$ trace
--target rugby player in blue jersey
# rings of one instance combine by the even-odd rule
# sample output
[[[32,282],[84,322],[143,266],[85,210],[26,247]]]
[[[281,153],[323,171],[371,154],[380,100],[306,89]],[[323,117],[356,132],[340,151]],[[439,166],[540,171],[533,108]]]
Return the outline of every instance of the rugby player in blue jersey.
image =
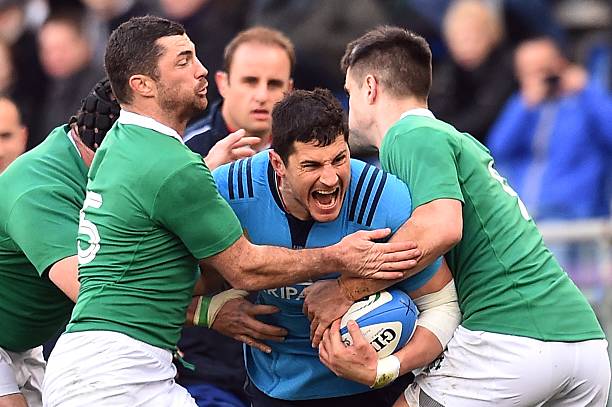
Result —
[[[218,168],[213,174],[220,192],[237,215],[246,234],[253,243],[290,247],[297,249],[332,245],[356,230],[390,228],[396,233],[411,215],[411,199],[409,189],[397,178],[361,161],[350,159],[346,119],[341,107],[329,91],[319,89],[314,91],[294,91],[275,106],[272,115],[272,149]],[[337,377],[319,361],[318,351],[311,346],[309,320],[303,312],[303,290],[313,281],[306,281],[300,284],[259,291],[257,304],[276,306],[280,312],[260,317],[261,322],[287,329],[287,334],[282,342],[266,341],[271,352],[262,352],[261,347],[247,347],[245,356],[249,382],[247,390],[254,406],[318,406],[391,405],[401,393],[410,377],[393,382],[399,374],[399,363],[393,355],[380,361],[376,381],[369,386]],[[422,366],[434,360],[442,351],[460,320],[452,277],[445,263],[440,259],[418,275],[397,283],[397,287],[410,294],[420,308],[419,324],[410,345],[418,349]],[[401,230],[392,239],[402,239]],[[216,318],[224,318],[222,308]],[[252,341],[266,336],[253,336]],[[325,277],[335,279],[338,274]]]

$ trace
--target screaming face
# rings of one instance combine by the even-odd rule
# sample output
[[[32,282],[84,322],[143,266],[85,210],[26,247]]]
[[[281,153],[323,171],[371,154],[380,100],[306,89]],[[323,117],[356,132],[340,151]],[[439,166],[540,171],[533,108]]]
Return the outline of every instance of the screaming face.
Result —
[[[289,156],[285,165],[279,156],[272,152],[271,160],[278,177],[278,187],[284,204],[287,211],[297,218],[304,220],[312,219],[318,222],[329,222],[335,220],[339,215],[350,180],[350,155],[348,146],[344,139],[343,135],[339,135],[334,142],[326,146],[318,146],[313,143],[294,142],[294,150]]]

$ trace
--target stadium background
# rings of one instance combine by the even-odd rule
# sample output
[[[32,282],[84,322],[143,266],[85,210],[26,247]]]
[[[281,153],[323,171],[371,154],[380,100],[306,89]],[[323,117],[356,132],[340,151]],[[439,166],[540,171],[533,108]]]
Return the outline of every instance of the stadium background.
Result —
[[[294,75],[296,88],[312,89],[317,86],[330,88],[344,103],[343,76],[338,67],[346,43],[372,27],[382,24],[397,24],[413,30],[427,38],[431,45],[434,57],[434,82],[430,107],[437,116],[472,134],[488,145],[489,137],[512,94],[520,90],[513,68],[513,52],[522,41],[541,36],[552,37],[571,63],[584,68],[589,80],[607,92],[609,104],[612,97],[612,0],[482,0],[495,17],[489,18],[476,11],[459,13],[450,17],[447,12],[452,0],[80,0],[0,0],[0,94],[7,95],[17,102],[29,132],[28,149],[37,146],[52,128],[64,122],[76,110],[81,98],[102,75],[102,60],[105,43],[110,31],[131,16],[155,14],[182,22],[196,45],[200,59],[209,70],[209,99],[213,101],[219,97],[211,77],[216,70],[222,69],[223,48],[238,31],[254,25],[268,25],[285,32],[296,46],[297,65]],[[607,204],[604,211],[580,214],[538,211],[538,196],[526,203],[547,241],[558,255],[566,270],[591,301],[606,332],[612,334],[612,220],[610,216],[612,179],[612,116],[602,134],[604,141],[597,152],[607,167],[596,189],[604,188]],[[471,64],[458,58],[449,42],[449,28],[452,24],[462,34],[471,33],[483,43],[479,63]],[[531,157],[526,153],[524,160],[539,160],[532,165],[556,165],[547,154],[548,147]],[[69,30],[48,29],[48,21],[58,21]],[[547,140],[550,145],[563,142],[553,132]],[[375,153],[355,152],[370,161],[376,161]],[[572,184],[560,183],[539,188],[572,188]],[[575,201],[590,198],[573,190]],[[591,142],[591,134],[583,135],[584,140]],[[460,41],[471,41],[468,34]],[[570,118],[560,117],[561,124]]]

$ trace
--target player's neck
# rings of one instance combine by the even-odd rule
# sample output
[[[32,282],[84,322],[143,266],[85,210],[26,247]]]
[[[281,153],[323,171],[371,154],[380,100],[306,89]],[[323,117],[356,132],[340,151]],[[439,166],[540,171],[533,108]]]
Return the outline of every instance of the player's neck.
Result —
[[[298,202],[291,198],[291,193],[287,187],[287,185],[282,182],[282,178],[278,177],[275,172],[274,176],[277,192],[284,210],[287,213],[298,219],[303,221],[311,219],[311,217],[307,210],[304,209]]]
[[[169,114],[161,109],[159,105],[153,101],[150,101],[153,103],[133,103],[129,105],[122,106],[124,109],[133,113],[148,117],[176,131],[179,135],[183,136],[188,122],[188,119],[183,118],[175,114]]]
[[[401,117],[403,113],[410,110],[420,108],[427,108],[427,102],[413,97],[399,99],[395,98],[387,98],[381,101],[376,110],[375,123],[375,133],[377,146],[379,149],[384,137],[388,131]]]

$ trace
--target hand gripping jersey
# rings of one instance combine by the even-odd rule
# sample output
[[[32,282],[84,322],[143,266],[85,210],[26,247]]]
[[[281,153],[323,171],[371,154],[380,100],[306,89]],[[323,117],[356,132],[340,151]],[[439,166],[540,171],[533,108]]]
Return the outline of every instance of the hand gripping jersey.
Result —
[[[335,221],[324,223],[299,220],[284,211],[277,191],[274,171],[270,165],[268,152],[264,151],[252,157],[222,166],[213,172],[220,193],[228,202],[237,215],[246,234],[253,243],[279,246],[297,249],[329,246],[336,243],[349,234],[359,230],[369,230],[388,227],[395,232],[411,215],[411,198],[407,186],[397,178],[361,161],[351,160],[351,180],[339,216]],[[271,397],[288,400],[296,400],[335,397],[370,391],[368,386],[339,378],[319,362],[317,350],[312,348],[309,337],[309,321],[302,311],[303,301],[302,290],[313,282],[308,281],[290,286],[259,291],[257,303],[277,306],[282,311],[260,319],[266,323],[284,327],[289,331],[284,343],[268,342],[273,351],[268,355],[252,347],[246,347],[245,356],[248,374],[255,385]],[[408,293],[424,285],[439,268],[440,260],[422,272],[397,286]],[[336,278],[339,274],[333,274],[325,278]]]

